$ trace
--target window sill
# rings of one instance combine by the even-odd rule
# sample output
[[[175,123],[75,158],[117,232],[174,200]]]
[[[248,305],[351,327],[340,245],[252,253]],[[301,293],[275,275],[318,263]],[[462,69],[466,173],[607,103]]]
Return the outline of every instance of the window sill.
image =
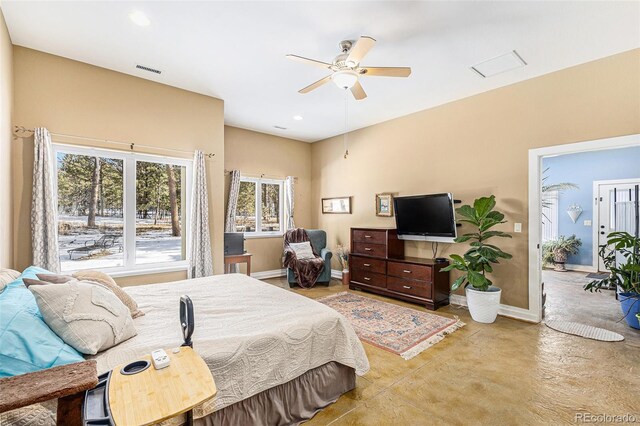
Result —
[[[158,274],[183,271],[187,271],[189,267],[187,263],[182,263],[168,266],[155,267],[151,265],[148,266],[125,270],[121,269],[95,269],[107,274],[113,278],[117,278],[135,276]],[[72,271],[63,271],[62,274],[71,274],[82,270],[74,270]]]
[[[245,240],[246,239],[255,239],[274,238],[283,238],[284,234],[282,233],[244,233]]]

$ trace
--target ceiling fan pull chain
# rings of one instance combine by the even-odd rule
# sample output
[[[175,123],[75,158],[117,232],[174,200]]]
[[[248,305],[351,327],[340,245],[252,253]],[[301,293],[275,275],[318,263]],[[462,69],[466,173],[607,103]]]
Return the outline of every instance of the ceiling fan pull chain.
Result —
[[[345,109],[345,118],[344,139],[344,147],[345,151],[344,155],[344,159],[348,159],[347,158],[349,154],[348,147],[348,92],[347,94],[348,89],[346,88],[344,89]]]

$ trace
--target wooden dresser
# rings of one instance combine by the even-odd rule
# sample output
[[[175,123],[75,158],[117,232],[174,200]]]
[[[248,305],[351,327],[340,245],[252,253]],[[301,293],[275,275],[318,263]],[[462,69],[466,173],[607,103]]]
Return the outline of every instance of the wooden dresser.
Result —
[[[435,262],[435,260],[404,256],[404,241],[397,238],[396,229],[380,228],[351,228],[350,284],[348,288],[364,290],[411,302],[422,304],[428,309],[433,310],[449,304],[449,273],[440,270],[447,266],[448,262]]]

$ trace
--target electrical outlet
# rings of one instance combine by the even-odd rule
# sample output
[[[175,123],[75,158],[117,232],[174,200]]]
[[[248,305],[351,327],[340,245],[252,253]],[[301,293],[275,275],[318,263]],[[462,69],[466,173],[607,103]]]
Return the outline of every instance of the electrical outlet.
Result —
[[[590,220],[584,220],[583,223],[584,226],[592,226],[592,221]]]
[[[521,233],[522,231],[522,223],[514,223],[514,232],[517,233]]]

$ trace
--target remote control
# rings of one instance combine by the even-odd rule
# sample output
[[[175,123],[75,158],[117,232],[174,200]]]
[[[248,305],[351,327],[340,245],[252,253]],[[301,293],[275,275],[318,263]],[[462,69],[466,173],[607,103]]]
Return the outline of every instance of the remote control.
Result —
[[[152,361],[155,369],[161,369],[170,366],[170,360],[166,352],[163,349],[159,349],[152,352],[151,355]]]

